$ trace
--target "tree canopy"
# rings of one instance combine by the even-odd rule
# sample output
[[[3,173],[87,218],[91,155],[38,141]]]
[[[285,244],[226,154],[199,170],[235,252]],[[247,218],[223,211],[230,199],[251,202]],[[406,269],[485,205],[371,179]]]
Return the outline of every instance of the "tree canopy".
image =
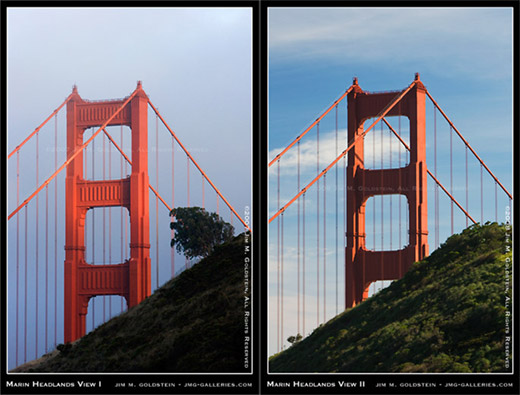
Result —
[[[177,251],[184,254],[187,258],[206,257],[212,252],[215,246],[223,243],[232,239],[234,234],[234,230],[233,226],[223,220],[215,213],[211,213],[200,207],[179,207],[171,210],[170,215],[173,219],[169,227],[175,231],[174,237],[171,241],[171,247],[175,246]]]

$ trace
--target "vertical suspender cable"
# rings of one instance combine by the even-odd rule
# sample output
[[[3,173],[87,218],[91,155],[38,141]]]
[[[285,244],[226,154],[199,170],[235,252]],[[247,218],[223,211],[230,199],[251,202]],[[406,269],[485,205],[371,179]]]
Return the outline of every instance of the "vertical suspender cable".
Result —
[[[305,264],[305,258],[306,254],[305,247],[305,199],[306,193],[303,194],[303,199],[302,203],[303,207],[302,220],[302,265],[302,304],[302,334],[305,338],[305,318],[306,318],[305,314],[306,310],[305,301],[306,297],[305,288],[305,275],[306,271]]]
[[[112,219],[112,214],[111,216],[112,211],[110,208],[108,211],[109,221],[108,219],[109,227],[108,234],[109,240],[108,244],[109,252],[108,250],[109,258],[109,264],[112,264],[112,233],[111,229]],[[111,144],[108,144],[108,177],[111,181],[112,178],[111,173]],[[109,319],[113,318],[112,317],[112,296],[108,296],[109,304]]]
[[[84,180],[87,180],[87,171],[88,161],[87,154],[90,147],[87,146],[84,150],[83,153],[83,157],[84,161],[83,165],[84,173],[83,178],[84,176]]]
[[[130,247],[129,249],[128,236],[128,224],[130,217],[130,213],[128,209],[124,219],[125,231],[125,241],[124,248],[125,260],[126,258],[130,259],[129,253]],[[123,297],[121,300],[121,307],[124,311],[124,309],[128,309],[128,302],[124,303],[125,301]],[[125,177],[129,176],[128,175],[128,163],[125,159],[124,164],[125,162]],[[123,144],[123,142],[121,139],[121,144]],[[131,153],[131,149],[130,147],[130,151]],[[122,146],[121,149],[123,149]],[[131,139],[130,142],[132,141]]]
[[[93,208],[92,213],[92,255],[91,260],[92,258],[92,264],[95,264],[95,211]],[[92,140],[92,173],[91,177],[93,181],[95,178],[95,140]],[[95,296],[92,300],[92,329],[96,328],[95,327],[95,304],[96,299]],[[93,127],[92,132],[93,136],[95,131]]]
[[[58,236],[57,227],[57,202],[58,198],[57,187],[58,178],[56,177],[54,181],[54,212],[55,216],[54,221],[54,231],[55,235],[54,240],[54,298],[54,347],[58,346],[57,345],[57,314],[58,316],[57,307],[57,260],[57,240]],[[57,138],[58,130],[57,117],[57,113],[55,116],[55,140],[54,149],[55,155],[54,159],[55,161],[55,172],[58,168],[57,151]]]
[[[156,253],[156,288],[160,287],[159,286],[159,228],[158,221],[159,223],[158,210],[158,197],[156,194]],[[159,159],[158,128],[158,117],[156,114],[156,151],[155,155],[156,159],[156,184],[157,192],[159,189]]]
[[[452,155],[453,150],[453,146],[452,142],[453,138],[453,134],[452,129],[450,124],[450,193],[453,197],[453,153]],[[453,200],[450,200],[451,214],[451,231],[450,235],[454,233],[454,211]]]
[[[393,201],[393,196],[391,193],[389,196],[390,203],[389,210],[389,217],[390,215],[389,223],[390,227],[389,231],[390,245],[390,250],[394,249],[393,248],[393,231],[392,227],[393,223],[392,221],[393,217],[392,206]],[[389,159],[389,168],[392,169],[392,157],[393,153],[392,148],[392,132],[389,128],[388,133],[389,131],[389,152],[390,150]]]
[[[342,248],[343,256],[343,268],[344,274],[343,278],[344,282],[343,287],[344,295],[345,297],[346,293],[346,253],[345,255],[346,247],[346,234],[347,212],[347,185],[346,181],[347,173],[346,171],[347,167],[347,158],[346,153],[343,156],[343,202],[342,206],[343,212],[343,223],[342,242],[343,250]],[[345,134],[343,138],[343,142],[342,147],[348,140],[348,131],[345,127]],[[345,305],[346,309],[346,300],[344,296]]]
[[[384,209],[384,202],[383,195],[381,195],[381,219],[380,217],[381,225],[380,223],[381,231],[381,251],[380,256],[381,278],[381,289],[383,288],[384,270],[384,256],[383,258],[384,252],[384,215],[383,217]],[[383,158],[383,124],[381,121],[380,136],[381,153],[380,164],[381,169],[380,174],[380,185],[383,186],[383,165],[384,167]]]
[[[324,174],[323,179],[323,322],[326,322],[326,239],[326,182],[326,174]]]
[[[319,178],[317,184],[317,217],[316,221],[317,241],[316,255],[317,267],[317,320],[316,327],[320,326],[319,325],[319,317],[320,313],[319,304],[319,294],[320,290],[319,285],[319,275],[320,271],[319,264],[319,248],[320,244],[319,235],[319,204],[320,203],[319,198]],[[319,121],[317,124],[317,174],[319,174]]]
[[[190,207],[190,161],[188,156],[186,157],[187,159],[187,207]],[[186,256],[185,261],[185,267],[187,270],[188,266],[188,259]]]
[[[202,207],[204,210],[205,206],[205,182],[204,177],[201,173],[202,185]]]
[[[343,267],[345,275],[344,276],[344,285],[343,283],[344,294],[346,294],[346,260],[345,256],[346,244],[346,234],[347,212],[346,206],[347,204],[347,188],[346,179],[347,157],[344,153],[343,160],[343,218],[343,228],[342,239],[344,263]],[[347,136],[345,134],[344,142],[348,141],[347,140]],[[344,133],[347,134],[347,131]],[[346,309],[346,302],[345,307]]]
[[[481,163],[480,167],[481,181],[481,225],[485,224],[484,223],[483,218],[484,220],[484,216],[483,199],[483,167]]]
[[[408,231],[409,236],[408,237],[410,243],[410,224],[409,222],[410,216],[405,214],[405,227]],[[405,163],[410,163],[410,151],[408,150],[404,150],[405,154]],[[410,209],[411,209],[408,205],[408,213]],[[410,137],[410,133],[408,133],[409,139]]]
[[[127,212],[125,216],[124,223],[124,249],[125,259],[130,257],[129,256],[129,251],[128,234],[129,216],[129,212]],[[128,162],[124,160],[124,172],[126,178],[128,174]],[[128,308],[128,304],[126,302],[126,307],[123,298],[121,300],[122,305],[122,309]],[[123,146],[123,139],[122,142],[122,149],[124,149]]]
[[[174,209],[174,194],[175,190],[174,185],[174,157],[175,141],[172,135],[171,140],[172,144],[171,151],[172,166],[171,170],[172,178],[172,209]],[[170,251],[171,257],[171,277],[173,278],[175,274],[175,249],[171,247]],[[174,235],[174,230],[172,227],[171,232],[171,238],[173,241]],[[173,222],[173,218],[172,216],[172,220]]]
[[[498,211],[497,194],[497,184],[495,181],[495,222],[498,222]]]
[[[24,363],[27,362],[27,329],[28,325],[27,320],[27,303],[28,291],[27,276],[28,272],[27,268],[28,264],[27,248],[28,244],[28,204],[25,207],[25,252],[24,259],[25,257],[24,290],[24,294],[25,292],[24,299]]]
[[[36,268],[35,275],[35,358],[39,357],[38,356],[38,325],[39,305],[38,301],[39,271],[39,266],[38,262],[39,258],[39,195],[36,195],[36,216],[35,220],[36,227],[35,250],[35,264]],[[39,184],[39,131],[36,135],[36,167],[35,165],[36,173],[36,186],[40,185]]]
[[[375,195],[372,199],[373,205],[372,212],[373,228],[373,249],[375,252],[376,248],[376,200]],[[373,167],[375,170],[376,166],[376,135],[375,130],[372,134],[372,159]],[[374,294],[376,291],[376,284],[374,281],[374,290]]]
[[[284,325],[284,213],[282,213],[281,218],[281,300],[280,302],[281,306],[280,317],[281,322],[280,327],[281,335],[281,339],[282,351],[284,347],[284,337],[283,333]]]
[[[438,219],[439,221],[438,204],[438,186],[439,185],[435,184],[434,195],[434,209],[435,231],[435,248],[439,248],[439,226]],[[437,138],[436,115],[436,108],[434,105],[433,109],[434,121],[434,172],[436,178],[437,176]]]
[[[400,279],[402,276],[402,268],[401,259],[403,246],[402,245],[402,200],[400,195],[399,197],[399,234],[398,257],[399,261],[398,266],[398,274]],[[401,144],[398,144],[398,169],[399,188],[403,187],[402,186],[402,180],[401,175],[402,177],[401,160]],[[399,136],[401,136],[401,107],[399,102],[399,109],[398,124]]]
[[[300,332],[300,199],[297,200],[297,334],[301,333]],[[297,191],[300,192],[300,141],[298,141],[297,146]]]
[[[367,289],[368,288],[369,290],[370,285],[366,288],[365,288],[366,278],[366,255],[364,251],[360,252],[362,259],[362,278],[363,296],[365,293],[365,289]],[[364,195],[366,194],[365,187],[366,182],[365,179],[365,165],[364,152],[363,154],[363,158],[362,179],[361,184],[363,188],[362,189],[362,194]],[[364,146],[365,139],[363,136],[363,148]]]
[[[280,228],[281,224],[280,222],[280,218],[278,218],[277,223],[277,284],[277,343],[278,343],[277,347],[279,351],[281,351],[280,344],[280,283]],[[277,212],[280,208],[280,162],[278,159],[277,164]]]
[[[217,215],[219,215],[219,197],[217,193],[216,194],[217,211]]]
[[[121,191],[120,196],[121,201],[120,214],[120,236],[121,242],[120,261],[124,262],[125,259],[124,252],[123,227],[123,213],[124,215],[123,200],[123,157],[124,156],[120,155],[120,175],[121,183],[120,187]],[[124,150],[123,141],[123,124],[121,124],[120,129],[120,133],[121,149]],[[120,297],[120,309],[122,314],[124,308],[123,305],[123,298],[125,297]]]
[[[190,207],[190,161],[188,155],[187,158],[187,207]]]
[[[124,250],[125,258],[129,258],[128,254],[129,254],[128,246],[129,248],[128,239],[128,230],[129,212],[125,217],[124,223],[125,237]],[[124,174],[126,178],[128,175],[128,162],[124,161]],[[123,141],[122,139],[122,143],[123,145]]]
[[[20,365],[19,364],[19,219],[20,215],[17,215],[16,222],[16,285],[16,321],[15,344],[16,349],[15,353],[16,357],[15,356],[16,366]],[[18,208],[19,204],[19,174],[20,176],[19,167],[19,151],[17,151],[16,169],[16,175],[17,183],[16,192],[17,196],[16,199]]]
[[[45,225],[45,332],[45,354],[48,350],[48,281],[49,283],[48,274],[48,246],[49,242],[48,235],[49,231],[48,224],[48,184],[45,188],[46,198],[46,202]]]
[[[106,207],[102,207],[103,219],[103,256],[102,265],[106,264],[106,211]],[[106,180],[106,154],[105,145],[106,137],[104,133],[102,136],[102,154],[103,158],[102,161],[103,169],[102,174],[103,180]],[[104,294],[102,299],[103,305],[103,322],[106,322],[106,299]]]
[[[338,314],[339,297],[338,286],[338,265],[339,261],[338,250],[338,208],[338,165],[336,165],[335,170],[335,179],[336,183],[335,188],[335,247],[335,282],[336,280],[335,289],[335,314]],[[339,156],[338,155],[338,107],[336,104],[335,111],[335,157]]]
[[[466,191],[465,189],[466,195],[466,211],[469,212],[469,208],[468,195],[469,195],[468,190],[468,148],[466,144],[465,146],[465,163],[466,169],[465,167],[466,173],[465,171],[466,179]],[[468,218],[466,215],[466,227],[468,227]]]

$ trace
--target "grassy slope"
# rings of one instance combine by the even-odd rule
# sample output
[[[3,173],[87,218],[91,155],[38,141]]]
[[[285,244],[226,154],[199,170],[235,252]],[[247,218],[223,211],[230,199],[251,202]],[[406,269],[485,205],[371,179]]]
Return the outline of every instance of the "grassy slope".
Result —
[[[379,372],[499,372],[504,370],[505,302],[505,258],[512,258],[506,247],[505,226],[491,225],[469,227],[461,234],[452,236],[428,258],[413,265],[405,276],[360,305],[341,314],[317,329],[309,337],[270,359],[270,371]]]
[[[230,242],[216,248],[213,254],[166,284],[139,305],[104,324],[81,339],[67,350],[61,351],[38,366],[32,366],[29,371],[60,372],[90,371],[103,372],[129,371],[222,372],[243,372],[244,294],[244,240],[242,234]]]

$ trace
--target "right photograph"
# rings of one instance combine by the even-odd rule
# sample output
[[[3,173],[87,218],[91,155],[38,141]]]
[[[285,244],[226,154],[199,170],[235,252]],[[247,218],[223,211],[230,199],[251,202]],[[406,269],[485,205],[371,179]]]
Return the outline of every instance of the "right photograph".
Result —
[[[513,369],[513,251],[513,7],[462,8],[292,8],[270,7],[268,11],[268,327],[268,373],[511,373]]]

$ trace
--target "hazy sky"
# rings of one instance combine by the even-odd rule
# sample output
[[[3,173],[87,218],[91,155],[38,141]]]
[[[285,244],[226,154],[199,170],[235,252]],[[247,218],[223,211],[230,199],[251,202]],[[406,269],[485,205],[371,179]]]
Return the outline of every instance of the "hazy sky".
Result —
[[[269,160],[273,158],[305,129],[351,85],[353,77],[358,77],[360,86],[367,91],[398,91],[407,87],[419,71],[421,80],[458,129],[506,187],[512,192],[512,8],[392,8],[269,8]],[[300,142],[301,185],[296,185],[297,146],[280,161],[280,204],[284,205],[336,157],[335,114],[334,109],[320,124],[320,161],[316,163],[316,126]],[[324,195],[320,191],[320,293],[323,292],[323,261],[327,263],[327,320],[336,314],[336,261],[339,275],[338,291],[339,311],[344,307],[342,232],[343,224],[342,187],[343,167],[339,166],[339,229],[335,229],[335,169],[327,174],[326,221],[327,253],[322,257],[324,235],[323,212]],[[297,333],[297,209],[294,205],[284,213],[284,318],[283,339]],[[316,259],[317,245],[316,222],[318,196],[315,184],[306,195],[306,335],[316,327]],[[386,196],[381,204],[380,196],[367,200],[367,249],[381,249],[381,223],[385,225],[384,249],[388,249],[393,232],[393,249],[397,248],[399,236],[395,223],[398,214],[399,198]],[[269,227],[269,299],[270,303],[269,354],[277,351],[277,267],[279,263],[278,224],[276,219]],[[449,126],[437,112],[438,176],[443,184],[449,188]],[[454,196],[465,204],[465,150],[459,139],[454,137]],[[469,154],[469,213],[480,222],[480,168]],[[377,168],[381,157],[380,130],[378,125],[365,140],[365,157],[368,167]],[[450,205],[440,190],[439,244],[450,234]],[[494,185],[484,172],[484,220],[495,220]],[[427,166],[433,172],[433,109],[427,98]],[[428,178],[429,237],[430,251],[435,250],[434,217],[434,183]],[[278,181],[276,164],[270,168],[269,217],[277,211]],[[345,100],[338,110],[339,153],[345,149],[346,106]],[[500,222],[504,221],[507,202],[499,188],[497,216]],[[384,131],[384,167],[390,167],[389,134]],[[465,228],[464,216],[455,208],[455,233]],[[393,138],[392,159],[395,168],[399,157],[397,139]],[[406,218],[402,212],[403,226],[400,242],[407,244]],[[393,204],[393,230],[389,231],[389,204]],[[320,322],[323,321],[323,295],[320,294]],[[403,119],[402,132],[406,138],[409,126]],[[335,248],[336,233],[339,240],[339,255]],[[406,200],[400,199],[404,212]],[[381,206],[386,216],[382,222]],[[398,129],[397,119],[392,125]]]
[[[242,217],[251,204],[252,12],[247,8],[25,8],[12,7],[7,10],[8,153],[14,148],[62,103],[76,85],[82,98],[90,100],[118,99],[130,95],[139,79],[151,101],[209,177]],[[57,177],[59,230],[56,254],[54,250],[54,183],[49,188],[49,229],[44,228],[45,190],[39,194],[39,296],[43,300],[45,234],[51,233],[48,276],[53,279],[55,256],[57,261],[58,295],[58,343],[62,341],[63,302],[62,297],[64,177]],[[121,263],[121,238],[114,235],[109,244],[108,234],[120,229],[121,217],[118,208],[108,210],[102,215],[103,209],[89,210],[86,221],[87,262]],[[29,206],[28,295],[28,360],[34,358],[34,344],[39,336],[38,354],[44,352],[43,304],[38,310],[39,334],[34,333],[36,315],[34,306],[36,282],[35,273],[35,201]],[[156,143],[156,117],[149,110],[149,150],[159,149],[159,191],[167,202],[171,202],[171,138],[163,126],[159,126],[159,139]],[[120,156],[112,147],[110,168],[107,143],[100,134],[94,139],[96,155],[93,161],[91,146],[87,156],[87,179],[120,178]],[[20,203],[36,189],[36,144],[35,139],[23,147],[20,156]],[[38,185],[54,172],[54,119],[39,132]],[[167,210],[159,203],[160,264],[159,285],[170,276],[169,219]],[[175,150],[175,206],[187,206],[187,159],[177,146]],[[190,205],[202,206],[202,176],[190,165]],[[16,155],[8,161],[8,213],[16,207]],[[9,221],[9,280],[15,282],[16,238],[16,217]],[[152,288],[156,287],[155,198],[150,194],[151,209],[150,214],[152,272]],[[58,115],[58,166],[65,162],[65,108]],[[9,344],[14,345],[14,316],[15,286],[9,289]],[[47,334],[49,347],[54,347],[54,289],[50,286],[50,321]],[[19,255],[20,267],[19,294],[21,306],[24,302],[24,249],[22,240]],[[205,207],[211,211],[217,211],[217,198],[205,182]],[[149,155],[149,173],[151,185],[157,185],[156,155]],[[230,212],[220,199],[219,210],[226,221],[231,222]],[[119,126],[108,130],[117,142],[121,143]],[[130,131],[124,130],[124,150],[129,153]],[[96,326],[101,320],[101,306],[96,297]],[[22,209],[19,220],[23,233],[26,214]],[[91,329],[92,308],[88,308],[87,329]],[[102,174],[102,149],[105,143],[105,173]],[[177,255],[176,271],[184,264],[184,259]],[[9,354],[9,367],[15,363],[12,347]],[[235,217],[233,223],[239,234],[243,229]],[[108,303],[119,313],[119,300]],[[23,345],[19,344],[20,360],[24,359]],[[87,130],[85,134],[89,138],[93,130]],[[108,227],[109,210],[112,224]],[[105,231],[99,228],[104,220]],[[96,168],[92,178],[92,163]]]

